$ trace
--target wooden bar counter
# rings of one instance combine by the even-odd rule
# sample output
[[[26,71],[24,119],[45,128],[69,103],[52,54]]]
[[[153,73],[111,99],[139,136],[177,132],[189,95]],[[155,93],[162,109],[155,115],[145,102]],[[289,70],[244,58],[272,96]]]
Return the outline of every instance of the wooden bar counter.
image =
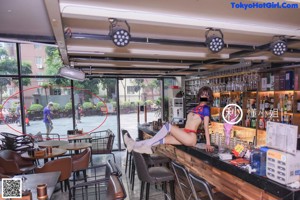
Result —
[[[162,145],[157,148],[156,153],[161,153],[182,164],[191,172],[207,180],[211,184],[215,186],[217,190],[222,192],[235,200],[300,200],[300,189],[293,189],[289,188],[284,185],[275,182],[265,177],[262,177],[254,174],[250,174],[246,171],[230,164],[225,161],[221,161],[215,154],[209,153],[194,147],[188,147],[180,145],[176,146],[170,145]],[[141,125],[138,127],[139,131],[139,138],[143,137],[145,139],[153,136],[156,132],[149,126]],[[181,197],[178,190],[176,188],[176,197]]]

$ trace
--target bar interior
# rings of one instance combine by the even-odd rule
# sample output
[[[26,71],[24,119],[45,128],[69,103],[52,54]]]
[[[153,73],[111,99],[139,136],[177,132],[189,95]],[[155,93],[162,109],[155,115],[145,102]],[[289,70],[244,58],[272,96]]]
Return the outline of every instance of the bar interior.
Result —
[[[95,200],[99,199],[112,200],[162,199],[181,200],[199,199],[212,200],[300,200],[300,23],[299,0],[269,2],[252,0],[231,1],[193,0],[138,1],[132,0],[115,1],[77,0],[11,0],[1,2],[0,13],[0,199],[50,200]]]

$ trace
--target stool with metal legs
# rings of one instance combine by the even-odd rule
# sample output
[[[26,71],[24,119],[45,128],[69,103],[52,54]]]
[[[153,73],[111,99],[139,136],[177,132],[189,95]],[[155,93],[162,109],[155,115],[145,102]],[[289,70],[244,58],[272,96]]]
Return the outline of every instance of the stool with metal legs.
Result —
[[[188,200],[192,198],[193,196],[193,192],[191,188],[191,181],[189,177],[188,172],[183,165],[180,164],[174,161],[171,162],[171,163],[174,174],[175,174],[176,180],[178,184],[183,200]]]
[[[171,199],[175,199],[174,186],[174,175],[171,170],[166,167],[162,166],[156,167],[152,167],[148,168],[148,166],[142,154],[132,151],[134,152],[132,152],[138,176],[141,182],[140,200],[141,198],[142,200],[144,190],[145,182],[146,184],[146,200],[150,199],[149,198],[149,194],[150,184],[163,183],[163,186],[165,197],[166,198],[170,196],[167,193],[166,183],[170,183],[170,187]]]
[[[193,193],[194,199],[199,200],[231,200],[233,199],[229,197],[224,194],[225,193],[219,192],[213,193],[212,189],[210,185],[206,180],[191,173],[189,173],[189,175],[191,182],[191,186]],[[206,196],[200,198],[195,188],[200,188],[201,192],[206,194]]]
[[[167,157],[156,154],[152,154],[150,155],[144,154],[144,157],[148,167],[154,166],[158,166],[165,165],[168,167],[168,165],[170,161],[171,160]],[[135,166],[134,162],[132,158],[132,152],[129,153],[127,150],[125,169],[125,174],[127,170],[128,158],[129,160],[129,176],[131,185],[131,189],[134,190],[135,172]],[[130,135],[127,130],[122,129],[122,135],[123,139],[126,132],[129,136]],[[125,148],[126,146],[126,144],[124,143]],[[139,140],[138,138],[137,141]],[[122,140],[124,141],[124,139]]]

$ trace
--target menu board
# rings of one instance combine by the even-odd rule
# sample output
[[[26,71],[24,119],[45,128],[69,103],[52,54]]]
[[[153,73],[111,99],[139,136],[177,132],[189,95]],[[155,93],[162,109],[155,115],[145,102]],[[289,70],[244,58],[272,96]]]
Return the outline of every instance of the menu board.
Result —
[[[296,154],[297,148],[298,128],[298,126],[268,121],[267,123],[266,132],[266,145],[270,148],[277,149],[277,150],[293,154]]]

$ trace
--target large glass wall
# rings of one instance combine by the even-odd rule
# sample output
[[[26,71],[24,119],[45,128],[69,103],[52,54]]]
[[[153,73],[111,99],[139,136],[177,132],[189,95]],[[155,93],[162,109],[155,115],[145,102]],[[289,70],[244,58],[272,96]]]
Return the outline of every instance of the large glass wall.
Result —
[[[109,129],[115,134],[114,149],[118,149],[118,137],[119,139],[118,130],[117,107],[117,81],[116,79],[96,78],[91,79],[82,82],[74,82],[74,96],[75,108],[76,128],[85,132],[90,132]]]
[[[61,85],[55,84],[58,79],[48,78],[30,78],[30,83],[23,87],[24,109],[26,129],[26,133],[35,135],[39,132],[42,133],[46,133],[46,127],[43,121],[43,109],[47,106],[49,102],[53,102],[52,113],[53,131],[52,129],[51,133],[58,133],[61,138],[66,138],[67,130],[73,130],[72,107],[71,90],[70,86],[70,81],[64,79],[66,85]],[[26,82],[26,79],[22,78],[22,81]]]
[[[138,127],[138,119],[141,124],[147,122],[151,122],[161,117],[161,80],[156,79],[152,78],[142,79],[137,78],[135,79],[128,79],[119,80],[119,87],[120,117],[120,128],[128,130],[132,137],[135,138],[138,136],[137,125]],[[144,111],[146,106],[147,112]]]
[[[54,104],[52,111],[53,119],[53,128],[52,133],[58,133],[63,139],[66,135],[67,131],[76,128],[85,132],[89,132],[101,130],[110,129],[115,133],[115,137],[114,150],[119,148],[119,140],[123,143],[119,137],[120,135],[120,127],[126,129],[136,138],[138,117],[141,123],[148,122],[162,118],[161,80],[155,79],[123,79],[93,78],[87,79],[83,82],[71,81],[57,76],[58,71],[62,64],[57,48],[38,44],[20,44],[0,42],[0,128],[1,132],[8,132],[16,134],[37,134],[38,132],[45,133],[46,129],[43,119],[43,110],[50,101]],[[148,112],[145,119],[145,106]],[[120,111],[120,122],[118,117]],[[140,111],[138,116],[136,112]]]

